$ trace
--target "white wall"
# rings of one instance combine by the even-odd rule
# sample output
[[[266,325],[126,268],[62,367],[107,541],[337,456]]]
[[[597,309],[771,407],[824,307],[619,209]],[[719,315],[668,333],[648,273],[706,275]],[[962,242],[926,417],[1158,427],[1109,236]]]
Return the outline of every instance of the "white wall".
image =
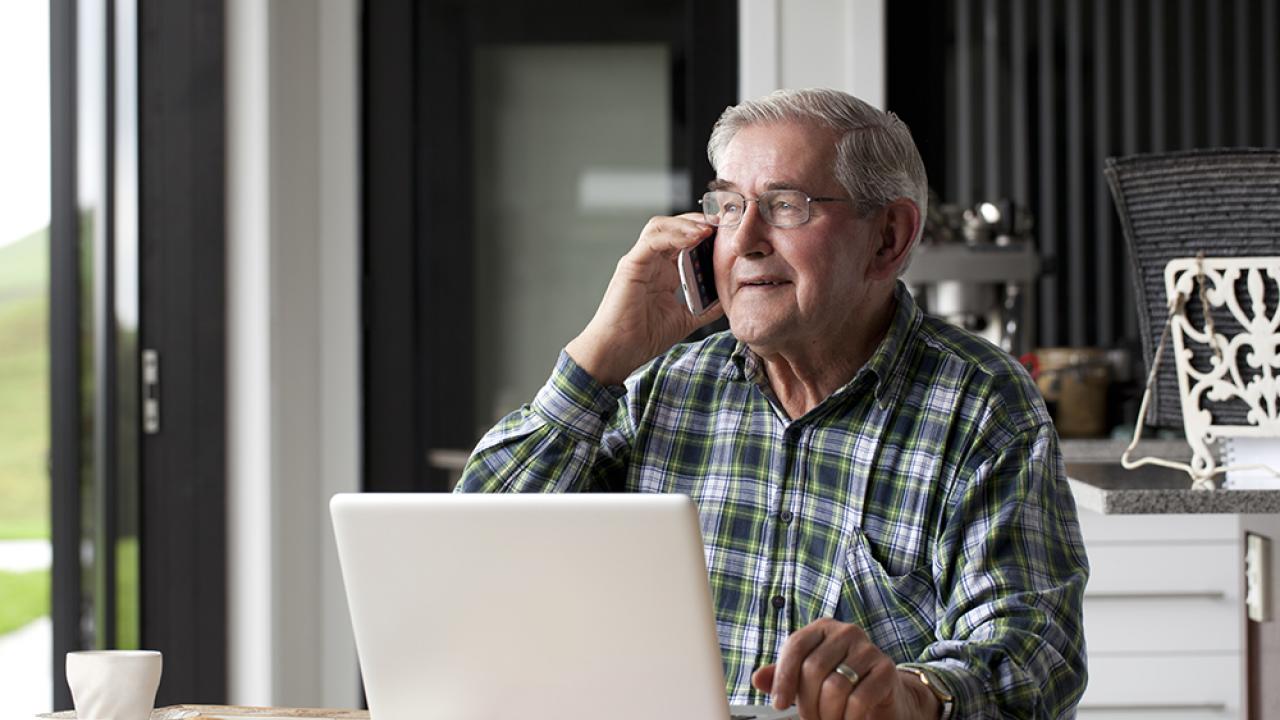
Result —
[[[228,26],[229,414],[229,701],[239,704],[352,707],[359,701],[355,656],[327,510],[332,493],[359,488],[358,99],[357,0],[227,0]]]
[[[268,169],[269,86],[266,78],[268,5],[248,0],[227,0],[227,217],[228,487],[228,653],[229,701],[270,705],[272,681],[271,662],[272,557],[269,552],[271,528],[270,377],[269,268],[269,176]]]
[[[741,99],[757,98],[779,88],[830,87],[848,92],[880,108],[884,108],[887,99],[886,78],[885,0],[739,0],[740,41],[739,51],[740,69],[739,85]]]

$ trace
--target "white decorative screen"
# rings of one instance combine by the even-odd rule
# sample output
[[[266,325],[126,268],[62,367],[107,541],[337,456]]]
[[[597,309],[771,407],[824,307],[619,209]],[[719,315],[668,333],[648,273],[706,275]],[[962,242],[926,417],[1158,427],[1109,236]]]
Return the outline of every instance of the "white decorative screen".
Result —
[[[1199,484],[1220,470],[1211,445],[1221,438],[1280,438],[1280,352],[1280,257],[1250,257],[1246,258],[1181,258],[1170,261],[1165,268],[1166,291],[1171,303],[1170,328],[1186,436],[1193,453],[1190,472]]]

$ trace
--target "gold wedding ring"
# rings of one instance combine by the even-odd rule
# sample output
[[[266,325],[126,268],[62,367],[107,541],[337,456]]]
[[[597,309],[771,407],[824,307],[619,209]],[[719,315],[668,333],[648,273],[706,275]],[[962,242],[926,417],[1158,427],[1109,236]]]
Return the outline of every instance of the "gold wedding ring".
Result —
[[[842,662],[835,667],[834,672],[842,676],[848,680],[852,687],[856,688],[861,679],[860,674],[847,664]]]

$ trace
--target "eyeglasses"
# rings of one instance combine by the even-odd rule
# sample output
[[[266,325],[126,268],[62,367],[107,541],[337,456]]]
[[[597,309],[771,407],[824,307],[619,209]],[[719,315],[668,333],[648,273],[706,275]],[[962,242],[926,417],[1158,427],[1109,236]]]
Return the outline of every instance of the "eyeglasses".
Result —
[[[798,190],[772,190],[761,193],[758,198],[750,199],[735,191],[717,190],[706,192],[699,202],[707,224],[718,227],[732,227],[741,223],[748,202],[756,202],[761,218],[770,225],[781,228],[788,228],[802,225],[810,219],[810,204],[816,202],[843,202],[849,199],[825,197],[813,198]]]

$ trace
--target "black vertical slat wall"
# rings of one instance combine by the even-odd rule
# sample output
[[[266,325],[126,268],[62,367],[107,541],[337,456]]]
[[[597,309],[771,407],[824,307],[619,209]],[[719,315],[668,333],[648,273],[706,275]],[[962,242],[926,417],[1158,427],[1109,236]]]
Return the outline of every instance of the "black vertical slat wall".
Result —
[[[1035,35],[1021,28],[1012,28],[1011,33],[1030,35],[1038,50],[1036,56],[1036,109],[1035,142],[1037,147],[1039,197],[1057,198],[1059,183],[1058,172],[1061,144],[1057,141],[1062,125],[1054,109],[1059,103],[1060,82],[1055,81],[1054,70],[1059,64],[1057,43],[1040,41],[1054,36],[1056,19],[1052,10],[1052,0],[1040,0],[1034,11],[1038,15]],[[1056,202],[1035,203],[1030,186],[1014,188],[1009,197],[1023,207],[1033,207],[1039,228],[1037,233],[1040,250],[1045,258],[1055,258],[1060,248],[1058,206]],[[1041,317],[1037,332],[1040,345],[1047,345],[1046,339],[1060,336],[1059,308],[1054,303],[1044,302],[1045,298],[1056,297],[1060,286],[1058,273],[1050,272],[1041,280],[1037,302]],[[1024,87],[1010,87],[1016,103],[1026,102]],[[1016,64],[1024,64],[1026,55],[1022,57]]]
[[[984,200],[1010,199],[1033,212],[1035,236],[1049,272],[1039,283],[1038,345],[1111,346],[1137,343],[1137,313],[1119,223],[1101,170],[1106,157],[1212,147],[1276,147],[1280,130],[1279,0],[897,0],[889,5],[889,108],[907,120],[925,151],[932,185],[944,201],[969,206]],[[920,47],[921,21],[945,24],[945,42],[932,50]],[[945,94],[925,98],[919,91],[933,72],[946,79]],[[927,117],[941,112],[949,120],[941,124]]]
[[[1265,145],[1275,147],[1280,140],[1280,99],[1275,89],[1277,85],[1277,67],[1280,62],[1280,52],[1277,47],[1280,42],[1280,24],[1277,20],[1277,3],[1272,0],[1264,0],[1261,16],[1261,38],[1258,55],[1263,59],[1260,65],[1262,78],[1261,87],[1271,89],[1262,94],[1262,131]]]
[[[1149,48],[1149,65],[1146,74],[1141,76],[1140,85],[1144,83],[1150,88],[1150,100],[1146,109],[1150,113],[1152,108],[1166,108],[1166,73],[1165,52],[1168,41],[1163,0],[1149,0],[1150,5],[1147,11],[1147,40]],[[1148,115],[1145,126],[1150,135],[1150,141],[1144,145],[1151,153],[1166,150],[1165,121],[1153,121],[1154,115]]]
[[[946,113],[954,116],[954,130],[957,137],[973,137],[975,133],[974,118],[980,115],[973,103],[977,88],[972,76],[971,57],[981,46],[976,43],[967,43],[955,47],[954,58],[955,76],[954,113]],[[973,180],[976,168],[972,145],[968,143],[956,143],[950,153],[954,159],[949,165],[952,191],[955,197],[963,202],[973,195]],[[972,12],[970,0],[955,0],[955,34],[961,37],[972,37],[971,20]]]
[[[982,87],[998,86],[1000,80],[1000,61],[999,44],[1003,36],[1001,24],[1000,0],[982,0],[982,35],[983,39],[982,62]],[[980,158],[983,168],[982,185],[988,192],[1001,194],[1006,183],[1006,172],[1000,163],[1004,158],[997,154],[989,153]],[[1003,93],[982,93],[983,117],[996,117],[1004,114],[1000,102],[1007,99]],[[985,146],[990,147],[999,143],[1000,126],[986,122],[982,127]]]
[[[1086,177],[1095,182],[1082,182],[1091,192],[1090,202],[1095,209],[1106,208],[1110,192],[1105,182],[1097,181],[1103,176],[1103,159],[1120,145],[1116,141],[1115,125],[1111,120],[1111,96],[1116,82],[1094,82],[1092,97],[1093,111],[1089,120],[1093,129],[1093,141],[1088,153],[1089,161],[1086,165]],[[1099,277],[1116,277],[1112,255],[1117,239],[1112,235],[1113,219],[1106,211],[1094,212],[1093,222],[1084,229],[1095,241],[1087,244],[1096,264]],[[1111,19],[1106,11],[1108,0],[1091,0],[1094,17],[1091,30],[1095,61],[1098,67],[1109,68],[1114,77],[1116,66],[1110,52]],[[1100,312],[1096,317],[1098,338],[1114,338],[1118,337],[1116,319],[1112,313]],[[1116,307],[1117,290],[1112,283],[1100,283],[1097,287],[1097,304],[1099,308]]]
[[[1065,76],[1066,104],[1054,110],[1065,116],[1066,129],[1065,186],[1065,206],[1060,209],[1059,216],[1064,222],[1064,266],[1073,271],[1062,275],[1068,298],[1074,299],[1075,310],[1059,321],[1065,325],[1070,342],[1061,344],[1087,345],[1087,321],[1098,319],[1102,310],[1097,305],[1097,299],[1087,288],[1086,241],[1083,230],[1087,225],[1085,182],[1085,80],[1083,67],[1085,52],[1083,47],[1085,22],[1081,16],[1085,8],[1083,0],[1068,0],[1063,4],[1066,56],[1066,63],[1062,70]],[[1057,202],[1064,197],[1041,194],[1038,199],[1042,205]],[[1061,295],[1057,298],[1041,298],[1041,302],[1060,307],[1064,299]],[[1053,43],[1055,37],[1039,37],[1040,42]],[[1057,79],[1051,73],[1050,82]]]

